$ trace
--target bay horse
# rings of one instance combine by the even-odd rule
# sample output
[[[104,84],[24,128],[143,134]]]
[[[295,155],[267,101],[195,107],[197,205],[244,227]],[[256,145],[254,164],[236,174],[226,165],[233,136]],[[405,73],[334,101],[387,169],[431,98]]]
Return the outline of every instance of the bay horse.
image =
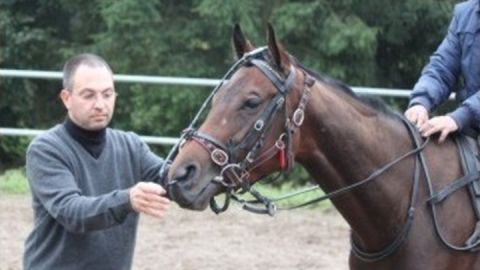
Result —
[[[466,188],[460,188],[434,207],[430,202],[434,190],[440,190],[462,176],[462,166],[454,139],[450,138],[440,145],[433,137],[431,141],[423,141],[415,130],[403,117],[380,102],[358,97],[344,84],[314,72],[303,66],[277,42],[272,26],[268,25],[268,45],[259,49],[251,45],[237,24],[234,29],[233,42],[238,60],[209,98],[211,109],[198,129],[190,126],[182,136],[182,144],[170,154],[175,156],[168,173],[168,195],[182,207],[194,210],[205,210],[215,195],[234,190],[251,191],[251,185],[267,175],[289,169],[295,161],[301,164],[313,179],[325,192],[335,195],[329,197],[334,205],[351,227],[351,250],[349,260],[350,270],[390,270],[463,270],[480,269],[480,258],[473,248],[478,247],[478,242],[464,246],[464,242],[472,233],[477,221]],[[267,212],[273,210],[263,196],[254,192],[254,197],[266,203]]]

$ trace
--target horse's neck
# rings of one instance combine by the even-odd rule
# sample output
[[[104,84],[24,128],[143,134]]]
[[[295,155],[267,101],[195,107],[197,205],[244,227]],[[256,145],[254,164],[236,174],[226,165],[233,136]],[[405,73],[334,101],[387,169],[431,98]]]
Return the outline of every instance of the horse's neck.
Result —
[[[400,121],[388,117],[344,93],[334,89],[328,89],[317,82],[312,89],[312,96],[307,107],[306,116],[306,121],[300,133],[301,139],[297,160],[308,170],[310,174],[321,186],[327,192],[352,184],[365,178],[388,162],[410,150],[412,145],[407,132]],[[348,193],[332,201],[366,245],[374,246],[383,245],[390,237],[388,233],[380,233],[386,239],[362,239],[374,233],[393,231],[403,222],[405,216],[397,213],[406,211],[405,196],[409,197],[409,192],[411,185],[413,158],[401,163],[375,179],[372,183]]]

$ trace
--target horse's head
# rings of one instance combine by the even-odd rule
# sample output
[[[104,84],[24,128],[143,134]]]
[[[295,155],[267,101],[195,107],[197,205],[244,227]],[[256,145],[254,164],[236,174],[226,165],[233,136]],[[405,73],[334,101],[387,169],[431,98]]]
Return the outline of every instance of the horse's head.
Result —
[[[244,36],[239,26],[235,26],[233,36],[234,48],[239,59],[227,74],[222,82],[211,95],[211,108],[205,120],[198,129],[188,129],[183,137],[184,140],[173,162],[169,172],[169,195],[183,207],[198,210],[204,210],[213,196],[228,189],[248,189],[253,182],[275,171],[282,170],[292,165],[295,146],[297,142],[293,135],[295,130],[303,120],[303,108],[294,111],[305,104],[299,100],[309,98],[303,97],[301,91],[290,91],[294,88],[302,89],[305,75],[294,68],[289,55],[276,41],[273,30],[269,24],[268,31],[268,46],[261,48],[254,48]]]

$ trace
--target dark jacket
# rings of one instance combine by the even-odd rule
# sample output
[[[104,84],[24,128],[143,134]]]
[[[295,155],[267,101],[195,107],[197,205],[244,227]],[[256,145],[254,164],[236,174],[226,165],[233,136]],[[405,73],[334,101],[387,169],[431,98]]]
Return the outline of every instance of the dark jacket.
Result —
[[[460,106],[454,111],[450,115],[456,122],[460,130],[467,128],[473,128],[478,131],[480,127],[480,22],[480,15],[479,0],[471,0],[456,5],[453,17],[446,36],[434,54],[431,56],[429,64],[423,69],[422,74],[415,86],[410,98],[409,107],[419,103],[424,106],[428,111],[432,111],[439,105],[448,99],[452,91],[456,92],[456,99],[460,102]],[[462,75],[464,83],[462,89],[453,89]]]

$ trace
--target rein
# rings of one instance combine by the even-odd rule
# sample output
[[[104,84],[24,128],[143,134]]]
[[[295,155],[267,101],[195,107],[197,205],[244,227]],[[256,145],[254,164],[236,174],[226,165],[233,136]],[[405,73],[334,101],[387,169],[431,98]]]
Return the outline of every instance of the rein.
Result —
[[[389,256],[395,252],[404,242],[412,226],[415,210],[415,206],[417,198],[420,175],[420,171],[423,166],[426,173],[424,162],[421,157],[423,157],[422,151],[430,141],[428,137],[421,145],[415,135],[416,133],[412,125],[406,119],[402,119],[414,141],[416,147],[408,152],[394,159],[375,171],[364,179],[321,196],[297,205],[284,208],[278,208],[278,210],[290,210],[300,208],[308,205],[337,197],[372,181],[392,167],[401,161],[411,156],[416,155],[414,173],[412,181],[412,187],[411,196],[404,225],[397,235],[388,246],[379,251],[369,252],[363,250],[351,239],[352,253],[361,260],[367,262],[377,261]],[[240,199],[233,193],[231,197],[242,204],[243,209],[256,213],[266,213],[271,214],[270,209],[276,209],[273,202],[298,195],[312,190],[318,187],[314,187],[277,199],[269,199],[262,196],[260,200],[248,201]],[[251,206],[251,204],[257,204],[261,203],[266,205],[266,210],[262,211],[259,209]]]
[[[335,198],[343,194],[366,184],[370,182],[401,161],[413,155],[420,153],[426,146],[430,142],[428,137],[423,144],[419,145],[414,149],[394,159],[375,171],[367,177],[350,185],[343,187],[321,196],[296,205],[282,208],[276,208],[279,210],[292,210],[300,208],[316,203],[326,200]],[[271,202],[276,202],[284,200],[305,193],[310,192],[316,189],[319,189],[319,186],[312,186],[300,191],[295,192],[284,196],[272,199],[267,199]],[[239,199],[237,195],[237,201],[244,205],[249,204],[257,204],[260,202],[253,200],[247,200]],[[406,125],[410,125],[409,123],[405,123]]]

